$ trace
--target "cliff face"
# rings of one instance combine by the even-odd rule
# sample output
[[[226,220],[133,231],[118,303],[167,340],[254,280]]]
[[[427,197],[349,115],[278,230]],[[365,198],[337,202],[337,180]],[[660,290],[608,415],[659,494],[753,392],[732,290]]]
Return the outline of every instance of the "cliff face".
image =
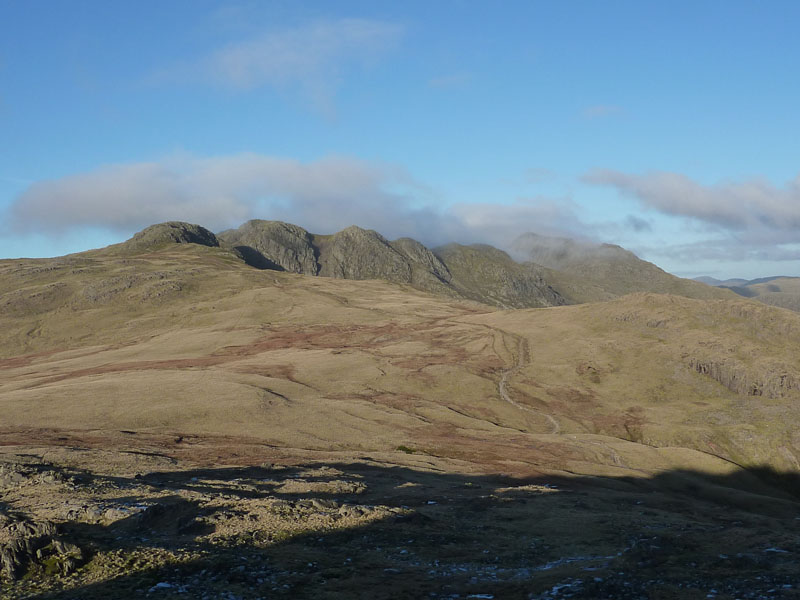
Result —
[[[220,234],[219,238],[240,251],[248,262],[260,268],[270,268],[308,275],[318,275],[319,267],[311,240],[311,235],[304,229],[295,225],[276,221],[251,220],[235,230],[229,230]]]
[[[395,250],[385,238],[374,231],[352,226],[330,236],[315,236],[315,241],[319,240],[319,249],[320,275],[345,279],[381,279],[401,283],[411,283],[411,267],[409,259]]]
[[[790,391],[800,389],[800,380],[793,374],[788,371],[788,367],[779,363],[773,364],[767,370],[762,367],[758,369],[748,368],[743,362],[730,358],[722,359],[694,356],[685,356],[686,363],[697,372],[713,379],[737,394],[753,396],[762,396],[773,399],[786,397]]]
[[[543,307],[567,304],[566,300],[548,284],[543,275],[544,269],[531,263],[523,264],[515,263],[508,254],[490,246],[482,245],[463,246],[456,243],[436,249],[436,255],[447,265],[452,276],[451,285],[464,297],[506,308]]]
[[[412,284],[424,287],[450,283],[452,278],[451,274],[447,266],[429,249],[417,241],[410,238],[401,238],[391,242],[391,246],[410,261],[412,269]]]

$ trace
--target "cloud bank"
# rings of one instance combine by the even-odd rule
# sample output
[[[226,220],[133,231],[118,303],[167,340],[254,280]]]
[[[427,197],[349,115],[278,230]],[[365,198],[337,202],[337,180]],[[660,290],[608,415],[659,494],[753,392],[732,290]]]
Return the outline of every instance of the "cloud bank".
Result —
[[[663,249],[661,253],[671,255],[682,260],[690,260],[698,258],[737,260],[799,260],[800,254],[800,176],[778,188],[764,179],[703,185],[682,174],[658,171],[640,175],[628,174],[613,170],[602,169],[589,172],[582,177],[584,183],[614,187],[620,194],[637,199],[645,208],[674,217],[682,217],[705,226],[711,238],[696,243]]]
[[[403,168],[346,157],[330,157],[306,163],[291,159],[253,154],[216,157],[179,157],[157,162],[111,165],[90,172],[32,184],[11,204],[6,222],[11,234],[35,232],[64,233],[86,227],[98,227],[130,234],[150,224],[171,220],[195,222],[217,231],[239,225],[252,217],[296,223],[316,233],[331,233],[353,224],[375,229],[390,238],[409,236],[433,246],[452,241],[489,243],[506,248],[517,235],[531,230],[553,234],[579,234],[580,223],[575,205],[568,199],[521,199],[510,204],[466,203],[442,206],[434,191],[416,181]]]
[[[643,175],[631,175],[611,170],[595,170],[583,176],[582,180],[587,183],[614,187],[621,193],[635,198],[648,207],[669,215],[688,217],[730,229],[743,231],[763,228],[777,230],[797,230],[800,225],[800,176],[791,181],[783,188],[778,188],[763,180],[758,180],[712,185],[702,185],[682,174],[667,172],[654,172]]]

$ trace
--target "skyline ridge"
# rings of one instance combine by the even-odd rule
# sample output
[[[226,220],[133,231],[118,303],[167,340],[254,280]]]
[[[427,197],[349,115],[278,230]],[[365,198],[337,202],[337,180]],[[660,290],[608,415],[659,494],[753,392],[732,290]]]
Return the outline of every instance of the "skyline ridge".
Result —
[[[716,6],[680,1],[663,6],[624,1],[609,7],[585,4],[579,12],[558,3],[510,1],[499,8],[446,0],[436,3],[307,2],[301,6],[270,0],[256,4],[206,1],[119,7],[91,0],[81,4],[35,7],[7,2],[0,30],[0,126],[6,148],[0,178],[0,257],[65,254],[89,245],[100,246],[151,223],[177,219],[203,222],[217,231],[259,215],[300,224],[312,231],[338,230],[354,221],[394,237],[409,236],[435,245],[454,240],[502,246],[525,230],[618,244],[678,275],[755,278],[771,273],[800,274],[800,127],[796,109],[800,83],[785,74],[799,71],[800,43],[791,26],[800,16],[797,3],[777,0],[767,10],[739,0]]]

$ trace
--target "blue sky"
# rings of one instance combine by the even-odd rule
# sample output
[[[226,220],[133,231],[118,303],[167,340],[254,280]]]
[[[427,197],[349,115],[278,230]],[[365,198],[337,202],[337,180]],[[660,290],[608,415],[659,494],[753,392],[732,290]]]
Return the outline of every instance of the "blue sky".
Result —
[[[408,235],[433,245],[448,241],[487,242],[506,248],[519,233],[531,231],[621,244],[670,271],[686,276],[751,277],[800,273],[800,37],[800,2],[492,2],[440,0],[436,2],[214,2],[201,0],[121,2],[0,1],[0,257],[53,256],[118,242],[145,226],[165,219],[196,222],[218,231],[252,218],[283,219],[324,234],[352,224],[373,228],[391,238]]]

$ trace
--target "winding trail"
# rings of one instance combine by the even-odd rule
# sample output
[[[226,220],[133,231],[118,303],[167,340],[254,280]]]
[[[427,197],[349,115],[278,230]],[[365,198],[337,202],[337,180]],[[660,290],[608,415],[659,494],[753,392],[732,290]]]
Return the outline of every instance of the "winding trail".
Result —
[[[515,374],[530,362],[530,350],[528,342],[524,337],[513,334],[509,334],[517,340],[517,349],[516,364],[512,367],[503,371],[500,379],[498,383],[498,390],[502,399],[517,408],[543,417],[548,421],[551,427],[551,434],[559,434],[561,430],[560,425],[556,419],[551,415],[518,403],[508,394],[508,381],[511,376]]]

